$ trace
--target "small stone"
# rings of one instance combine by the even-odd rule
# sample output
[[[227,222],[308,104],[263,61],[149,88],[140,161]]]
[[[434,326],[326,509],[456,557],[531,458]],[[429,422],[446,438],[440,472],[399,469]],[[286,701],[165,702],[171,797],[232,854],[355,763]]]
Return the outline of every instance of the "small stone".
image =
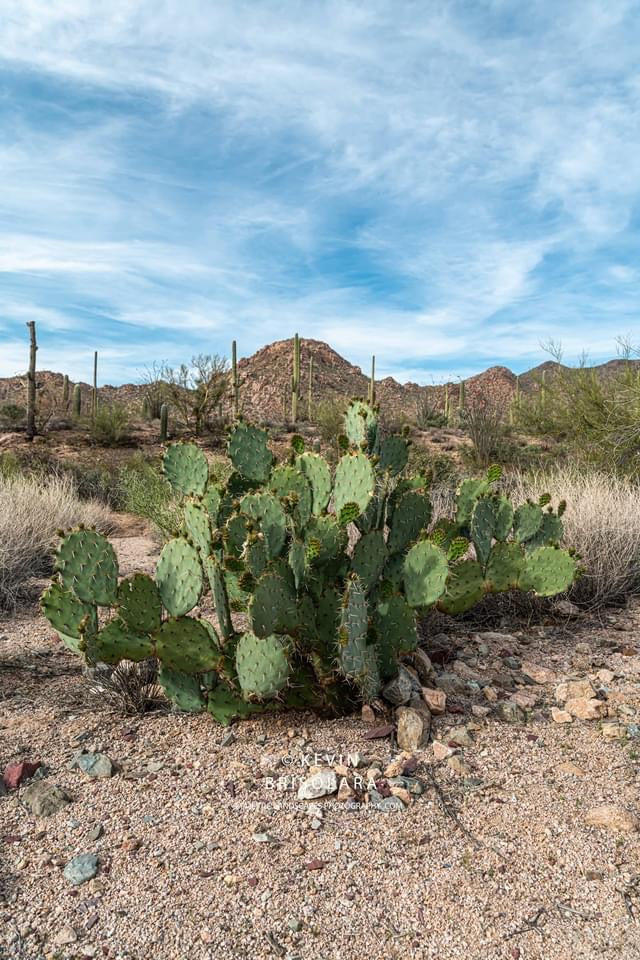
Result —
[[[375,713],[371,706],[365,703],[362,708],[361,713],[361,717],[363,722],[370,724],[375,722]]]
[[[555,697],[557,702],[562,704],[569,700],[581,698],[588,699],[595,697],[596,692],[590,680],[584,679],[585,680],[563,682],[556,687],[555,692]]]
[[[510,700],[523,710],[530,710],[534,708],[538,700],[537,694],[523,691],[517,691],[510,696]]]
[[[473,704],[471,708],[472,715],[478,718],[486,718],[486,716],[490,714],[491,711],[489,707],[485,707],[480,705]]]
[[[496,702],[498,699],[498,691],[493,687],[488,685],[483,688],[483,694],[486,700],[492,703]]]
[[[556,676],[554,672],[548,668],[535,664],[530,661],[523,661],[520,669],[523,674],[538,684],[545,684],[555,682]]]
[[[279,843],[278,839],[272,835],[267,832],[254,832],[251,838],[253,842],[258,843],[276,844]]]
[[[392,796],[397,797],[402,801],[405,806],[409,806],[412,801],[411,796],[409,792],[405,787],[399,786],[391,786],[390,788]]]
[[[604,804],[599,806],[592,808],[585,813],[585,821],[588,825],[613,831],[624,832],[637,832],[640,828],[640,822],[636,816],[618,805],[612,804]]]
[[[554,722],[558,724],[564,724],[571,723],[573,719],[572,715],[565,710],[560,709],[555,706],[551,708],[551,715]]]
[[[406,751],[402,751],[395,759],[388,764],[384,771],[384,777],[395,777],[402,773],[406,763],[410,759],[412,755]]]
[[[564,616],[576,616],[580,614],[580,608],[568,599],[562,599],[554,602],[553,607],[554,611]]]
[[[454,755],[455,749],[439,741],[434,740],[432,746],[435,759],[439,761],[449,758]]]
[[[387,683],[382,690],[382,697],[390,703],[395,706],[406,704],[409,700],[413,691],[413,679],[407,670],[401,667],[397,676]]]
[[[460,755],[453,755],[447,759],[447,766],[457,775],[466,777],[470,775],[471,771],[467,764],[464,761]]]
[[[526,723],[526,715],[523,709],[516,703],[510,700],[511,701],[503,701],[499,704],[498,711],[500,718],[507,723]]]
[[[355,796],[355,792],[351,787],[346,779],[347,778],[343,778],[340,783],[337,796],[338,801],[345,802],[351,799]]]
[[[423,699],[431,712],[435,716],[444,714],[446,710],[446,693],[442,690],[423,687],[421,691]]]
[[[96,855],[88,853],[80,854],[71,859],[65,867],[63,872],[64,878],[73,885],[80,885],[96,876],[98,869],[98,859]]]
[[[406,808],[401,798],[393,795],[383,797],[377,790],[370,790],[369,795],[370,803],[373,808],[385,813],[398,812],[403,812]]]
[[[236,738],[233,730],[230,730],[225,733],[220,743],[220,747],[223,748],[227,747],[231,745],[235,742]]]
[[[64,790],[45,781],[35,781],[23,790],[20,798],[22,803],[31,814],[40,817],[46,817],[54,814],[72,801]]]
[[[506,656],[502,658],[503,664],[509,669],[513,670],[517,670],[521,669],[522,661],[518,658],[510,656]]]
[[[256,744],[263,746],[266,744],[267,740],[267,736],[265,734],[261,734],[256,737]]]
[[[612,683],[615,679],[615,675],[613,671],[606,669],[601,669],[596,673],[596,677],[602,684],[608,685]]]
[[[335,793],[338,788],[337,777],[335,771],[331,770],[322,770],[308,778],[300,785],[297,795],[298,799],[303,800],[312,800]]]
[[[292,918],[288,920],[287,925],[292,932],[297,933],[301,931],[303,926],[303,922],[296,918]]]
[[[114,771],[112,762],[108,756],[102,753],[79,753],[72,761],[70,765],[70,769],[77,768],[92,778],[108,778],[112,776]]]
[[[88,839],[92,841],[98,840],[104,833],[104,828],[102,823],[95,823],[92,827],[88,833]]]
[[[203,943],[207,945],[212,944],[215,940],[215,938],[211,931],[207,928],[200,931],[200,938]]]
[[[319,830],[322,826],[322,819],[315,817],[310,820],[309,826],[311,830],[315,831]]]
[[[467,664],[465,661],[459,659],[455,660],[451,668],[456,675],[467,681],[471,680],[476,682],[480,677],[479,673]]]
[[[623,725],[612,722],[605,722],[602,726],[602,734],[605,739],[612,740],[621,740],[626,739],[627,732],[627,728]]]
[[[603,879],[604,875],[601,871],[587,870],[585,876],[587,881],[598,881]]]
[[[459,726],[453,728],[447,735],[446,739],[448,743],[452,743],[458,746],[465,747],[469,747],[473,746],[473,740],[471,735],[467,726]]]
[[[598,699],[588,699],[584,697],[578,697],[576,698],[568,699],[565,704],[565,710],[575,718],[583,720],[595,720],[600,718],[606,714],[606,704]]]
[[[586,776],[584,770],[572,762],[570,760],[557,765],[556,769],[558,772],[573,776],[580,777]]]
[[[400,748],[409,752],[413,752],[419,749],[422,744],[425,733],[425,723],[422,717],[414,708],[408,707],[401,707],[396,711],[397,721],[397,741]]]
[[[54,936],[52,942],[55,946],[60,947],[66,946],[76,942],[78,938],[77,934],[73,927],[69,926],[65,926]]]
[[[235,886],[239,883],[239,879],[237,875],[232,874],[228,874],[223,877],[223,882],[228,886]]]
[[[8,790],[15,789],[26,780],[31,778],[40,767],[41,765],[40,761],[31,762],[27,761],[11,762],[6,765],[3,775],[2,781]]]

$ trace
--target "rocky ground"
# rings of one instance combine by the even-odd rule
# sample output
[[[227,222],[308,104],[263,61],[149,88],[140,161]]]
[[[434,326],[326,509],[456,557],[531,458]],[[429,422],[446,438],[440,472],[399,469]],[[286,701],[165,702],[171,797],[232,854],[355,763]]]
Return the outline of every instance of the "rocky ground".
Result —
[[[104,694],[92,693],[76,659],[57,642],[43,618],[29,614],[0,624],[0,757],[7,785],[0,801],[0,956],[17,960],[96,957],[168,960],[253,957],[310,960],[413,957],[453,960],[608,958],[640,958],[640,657],[637,650],[640,604],[596,619],[566,611],[547,624],[485,632],[463,623],[427,640],[432,663],[421,657],[404,676],[412,699],[397,717],[374,711],[340,720],[320,720],[308,714],[260,717],[223,730],[208,718],[160,711],[125,717]],[[155,545],[139,532],[116,540],[124,573],[153,566]]]

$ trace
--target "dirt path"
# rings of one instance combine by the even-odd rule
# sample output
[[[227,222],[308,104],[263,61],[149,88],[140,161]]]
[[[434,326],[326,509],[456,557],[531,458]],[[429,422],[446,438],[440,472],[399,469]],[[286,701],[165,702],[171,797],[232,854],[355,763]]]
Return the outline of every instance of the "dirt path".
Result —
[[[263,717],[235,725],[233,739],[206,717],[161,712],[127,719],[89,692],[78,661],[59,644],[41,616],[26,616],[0,623],[0,761],[39,760],[44,765],[42,782],[63,787],[72,801],[50,817],[35,817],[25,808],[26,784],[0,799],[0,956],[14,959],[99,957],[165,960],[254,957],[311,960],[412,957],[452,960],[603,958],[640,958],[640,833],[592,827],[585,821],[588,809],[614,803],[631,815],[639,815],[640,658],[634,652],[640,619],[638,608],[615,614],[603,626],[586,620],[568,631],[556,624],[516,634],[476,634],[465,628],[451,638],[451,659],[438,673],[453,711],[433,719],[433,737],[445,745],[458,735],[450,730],[465,723],[470,745],[458,748],[455,762],[435,761],[432,743],[415,754],[424,792],[399,813],[350,807],[333,796],[316,801],[322,814],[277,785],[279,776],[308,774],[303,757],[360,753],[365,766],[385,767],[395,754],[390,739],[365,739],[370,726],[358,716],[332,722],[301,714]],[[610,716],[560,725],[549,718],[557,681],[591,677]],[[140,533],[115,539],[125,572],[153,567],[154,544]],[[111,778],[95,779],[68,764],[80,749],[105,752],[118,768]],[[96,878],[74,887],[62,875],[67,862],[83,852],[98,855]],[[501,719],[518,693],[536,701],[512,724]],[[545,683],[535,683],[522,672],[529,662],[552,671]],[[621,725],[624,739],[607,740],[603,723]],[[482,686],[497,690],[497,702],[488,700]],[[606,684],[596,676],[603,669],[613,671]]]

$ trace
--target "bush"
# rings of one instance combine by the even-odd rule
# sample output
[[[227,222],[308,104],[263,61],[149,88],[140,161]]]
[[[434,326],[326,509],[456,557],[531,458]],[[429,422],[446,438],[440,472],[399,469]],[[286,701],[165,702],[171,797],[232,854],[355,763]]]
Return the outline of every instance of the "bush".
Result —
[[[26,412],[25,408],[16,404],[8,402],[0,405],[0,422],[6,424],[9,428],[13,428],[24,422],[26,417]]]
[[[21,452],[19,457],[11,451],[0,454],[0,477],[10,477],[20,475],[41,480],[52,478],[62,479],[66,478],[72,481],[77,496],[83,500],[98,500],[114,509],[118,509],[120,496],[118,472],[112,468],[88,466],[58,459],[45,451],[34,449]]]
[[[415,419],[416,425],[419,429],[424,430],[435,428],[442,428],[447,426],[447,418],[443,412],[439,411],[426,394],[419,399],[416,405],[416,415]]]
[[[640,486],[632,481],[602,472],[584,472],[574,465],[549,472],[516,473],[507,480],[509,490],[515,502],[523,502],[527,496],[536,497],[545,492],[550,493],[555,503],[566,498],[567,507],[564,517],[565,539],[578,551],[586,572],[572,587],[569,595],[576,602],[594,607],[620,601],[637,593],[640,588]]]
[[[500,408],[494,403],[487,399],[476,399],[461,413],[461,426],[471,441],[470,461],[473,466],[479,468],[485,468],[491,463],[500,459],[500,450],[505,438],[505,429]]]
[[[139,455],[131,458],[128,464],[121,469],[119,477],[119,505],[122,510],[148,520],[153,524],[163,539],[168,539],[179,534],[183,530],[181,504],[162,475],[159,465],[149,461]]]
[[[6,476],[0,474],[0,609],[9,610],[31,595],[31,580],[49,573],[53,554],[57,540],[57,531],[83,523],[107,534],[113,527],[110,511],[103,504],[80,501],[71,478],[65,477],[51,477],[44,479],[16,474]]]
[[[129,414],[125,407],[119,404],[114,404],[106,406],[99,406],[89,426],[90,434],[93,440],[100,445],[105,447],[118,446],[128,440]]]
[[[344,417],[348,402],[346,398],[338,395],[334,395],[320,401],[314,408],[314,421],[316,425],[322,442],[327,448],[330,454],[334,457],[338,455],[338,437],[344,432]]]

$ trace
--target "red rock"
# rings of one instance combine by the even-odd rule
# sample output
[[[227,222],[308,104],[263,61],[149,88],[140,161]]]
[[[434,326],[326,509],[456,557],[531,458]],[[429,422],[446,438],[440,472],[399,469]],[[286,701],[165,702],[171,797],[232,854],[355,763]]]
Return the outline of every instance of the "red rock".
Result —
[[[15,789],[26,780],[32,777],[41,765],[40,761],[33,762],[25,761],[20,762],[12,762],[7,765],[3,774],[3,781],[7,789]]]
[[[363,734],[363,739],[369,740],[376,739],[381,739],[390,735],[394,729],[393,725],[387,725],[375,728],[374,728]]]
[[[312,859],[312,860],[305,864],[305,869],[310,871],[315,870],[320,870],[326,865],[325,862],[317,858]]]
[[[256,877],[252,877],[248,879],[248,886],[253,887],[257,887],[258,883],[258,878]]]

